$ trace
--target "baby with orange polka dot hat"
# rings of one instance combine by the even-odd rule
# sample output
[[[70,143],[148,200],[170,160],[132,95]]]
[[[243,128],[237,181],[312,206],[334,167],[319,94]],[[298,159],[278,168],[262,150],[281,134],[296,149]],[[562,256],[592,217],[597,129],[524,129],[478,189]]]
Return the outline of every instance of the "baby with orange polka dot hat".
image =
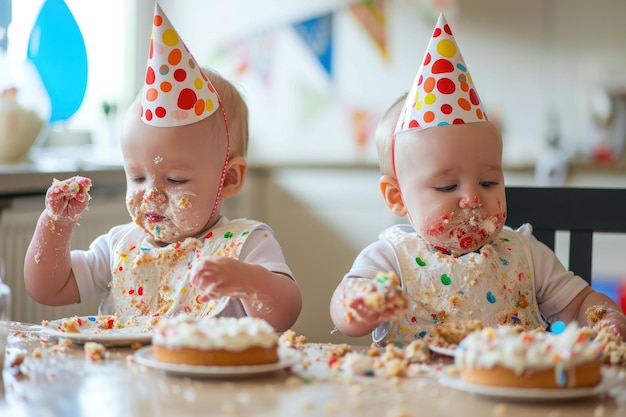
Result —
[[[245,157],[248,140],[248,112],[246,104],[232,84],[217,74],[199,66],[160,7],[156,4],[143,92],[130,107],[124,122],[120,140],[127,183],[126,202],[132,221],[115,227],[93,241],[88,250],[71,250],[70,238],[89,202],[90,179],[79,176],[62,181],[55,180],[45,196],[46,208],[40,217],[25,259],[25,285],[31,297],[42,304],[63,305],[79,302],[105,293],[99,313],[127,316],[173,316],[183,313],[194,316],[251,316],[265,319],[277,330],[287,330],[296,321],[301,309],[301,294],[272,230],[266,224],[246,219],[229,220],[221,214],[222,200],[233,197],[243,188],[247,165]]]
[[[552,251],[533,236],[531,225],[527,224],[514,231],[505,225],[507,211],[502,163],[502,138],[495,126],[489,122],[465,63],[445,17],[440,15],[421,66],[409,93],[396,101],[384,115],[376,131],[381,177],[378,185],[388,209],[397,216],[406,216],[410,223],[395,225],[383,231],[378,240],[363,249],[333,294],[330,307],[331,316],[337,330],[346,335],[356,337],[372,333],[374,342],[404,344],[429,335],[438,323],[477,320],[487,325],[520,325],[528,329],[544,327],[551,323],[576,321],[583,325],[592,324],[587,312],[590,307],[601,306],[605,314],[601,320],[622,336],[626,335],[626,318],[618,306],[606,296],[593,290],[582,278],[565,269]],[[367,304],[362,289],[364,284],[379,281],[381,271],[399,277],[399,285],[392,289],[371,285],[372,292],[399,293],[407,298],[408,308],[397,308],[397,303],[373,309]]]

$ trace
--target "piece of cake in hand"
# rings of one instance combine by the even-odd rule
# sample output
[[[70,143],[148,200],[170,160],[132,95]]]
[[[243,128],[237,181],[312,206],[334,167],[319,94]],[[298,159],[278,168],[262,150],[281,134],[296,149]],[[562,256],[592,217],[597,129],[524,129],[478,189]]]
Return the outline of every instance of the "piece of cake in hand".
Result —
[[[572,321],[561,334],[532,330],[528,330],[515,326],[486,327],[482,330],[473,332],[466,336],[455,351],[455,365],[462,380],[470,383],[484,385],[523,388],[575,388],[596,386],[602,379],[601,369],[603,345],[593,340],[594,334],[589,328],[581,327]]]
[[[383,273],[379,272],[374,279],[347,279],[343,302],[345,303],[349,321],[362,314],[371,315],[381,315],[384,320],[392,320],[401,316],[406,313],[409,304],[408,299],[401,288],[399,280],[394,272]]]
[[[194,319],[185,315],[181,315],[171,318],[162,318],[154,329],[152,339],[153,352],[156,359],[163,362],[190,365],[213,366],[235,366],[268,364],[278,362],[278,335],[270,324],[261,319],[248,317],[237,318],[227,317],[207,317],[200,319]]]
[[[76,176],[62,181],[54,179],[52,184],[47,191],[45,200],[46,204],[46,210],[50,218],[56,222],[71,222],[77,220],[88,205],[90,198],[89,192],[92,184],[90,179],[82,176]]]

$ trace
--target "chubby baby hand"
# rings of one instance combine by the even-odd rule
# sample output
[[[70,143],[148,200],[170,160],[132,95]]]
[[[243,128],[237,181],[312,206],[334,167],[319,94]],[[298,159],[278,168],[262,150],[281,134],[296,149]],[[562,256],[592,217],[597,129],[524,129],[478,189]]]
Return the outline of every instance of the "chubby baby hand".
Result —
[[[90,198],[89,192],[91,185],[91,179],[79,176],[74,177],[61,181],[54,179],[53,184],[48,188],[45,199],[45,205],[48,216],[58,225],[69,225],[76,222],[80,216],[87,208]]]
[[[194,286],[204,291],[198,300],[204,302],[225,296],[236,296],[242,294],[242,288],[237,283],[238,274],[237,269],[239,261],[232,258],[220,256],[204,256],[195,261],[190,271],[191,281]]]
[[[344,292],[343,301],[345,308],[348,322],[355,320],[369,324],[377,324],[383,322],[397,320],[408,311],[408,300],[401,287],[395,273],[379,273],[374,279],[358,278],[352,278],[347,280],[344,284]]]

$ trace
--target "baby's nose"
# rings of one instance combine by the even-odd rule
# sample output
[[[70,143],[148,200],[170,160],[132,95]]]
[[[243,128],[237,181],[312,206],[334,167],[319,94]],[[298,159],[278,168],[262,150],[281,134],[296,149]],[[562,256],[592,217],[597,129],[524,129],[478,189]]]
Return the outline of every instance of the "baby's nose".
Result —
[[[459,204],[461,208],[475,208],[480,206],[481,202],[479,196],[475,194],[466,197],[464,197],[460,200]]]
[[[156,187],[151,187],[148,191],[144,196],[145,201],[160,203],[165,203],[166,201],[166,197],[164,193]]]

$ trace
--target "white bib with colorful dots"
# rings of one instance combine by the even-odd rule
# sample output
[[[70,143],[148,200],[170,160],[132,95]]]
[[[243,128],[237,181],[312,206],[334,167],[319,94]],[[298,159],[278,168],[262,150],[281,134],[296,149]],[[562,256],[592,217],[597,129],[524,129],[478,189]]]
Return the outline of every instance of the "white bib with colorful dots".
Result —
[[[112,244],[113,279],[110,285],[110,292],[101,305],[101,313],[106,314],[117,313],[121,315],[144,316],[173,316],[183,312],[198,317],[202,317],[210,313],[216,303],[199,303],[196,298],[203,292],[191,285],[189,271],[194,260],[205,255],[227,256],[238,259],[242,247],[250,233],[262,223],[242,219],[232,221],[214,228],[201,238],[188,238],[180,242],[163,247],[157,246],[151,238],[138,228],[133,228],[118,241]]]
[[[512,230],[504,229],[493,243],[484,246],[480,251],[457,256],[445,254],[435,249],[414,232],[408,232],[401,227],[391,227],[381,234],[381,238],[388,241],[394,248],[400,265],[402,286],[410,300],[410,312],[392,326],[383,343],[391,342],[403,344],[424,336],[436,325],[445,321],[480,320],[486,325],[517,324],[530,329],[546,326],[536,302],[534,280],[529,250],[520,237]]]

